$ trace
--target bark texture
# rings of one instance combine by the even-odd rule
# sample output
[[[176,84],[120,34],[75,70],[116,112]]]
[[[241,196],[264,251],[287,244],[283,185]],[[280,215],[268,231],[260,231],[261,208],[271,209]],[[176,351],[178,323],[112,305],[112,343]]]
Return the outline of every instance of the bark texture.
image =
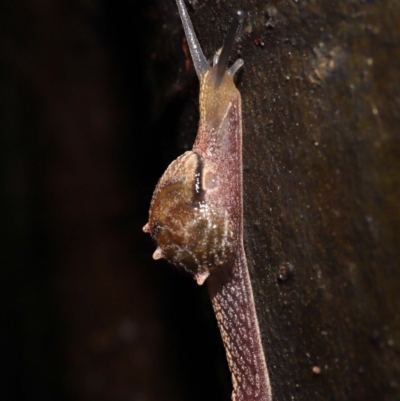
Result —
[[[215,49],[220,47],[235,9],[242,8],[248,13],[236,51],[246,62],[238,81],[243,100],[245,245],[253,283],[266,356],[275,400],[398,400],[400,396],[400,197],[400,54],[398,47],[400,36],[400,4],[394,1],[333,2],[269,1],[254,0],[246,2],[193,1],[191,16],[206,56],[211,57]],[[183,72],[190,61],[184,44],[178,64]],[[186,115],[194,114],[192,106],[187,106]]]

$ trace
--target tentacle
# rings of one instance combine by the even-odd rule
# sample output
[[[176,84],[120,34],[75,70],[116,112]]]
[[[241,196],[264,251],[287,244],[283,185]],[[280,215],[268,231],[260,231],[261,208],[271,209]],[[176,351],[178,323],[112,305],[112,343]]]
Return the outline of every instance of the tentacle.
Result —
[[[183,0],[176,0],[179,11],[186,36],[189,48],[192,58],[195,69],[198,76],[200,80],[205,73],[210,67],[204,55],[196,35],[192,24],[187,10]]]
[[[215,54],[213,58],[213,67],[217,67],[216,66],[218,63],[219,58],[222,50],[222,48],[220,48]]]
[[[233,65],[228,69],[228,74],[233,75],[235,75],[238,70],[244,65],[244,63],[243,59],[239,58],[241,59],[237,59]]]
[[[228,66],[229,56],[232,50],[235,38],[244,18],[245,14],[242,10],[238,10],[235,14],[234,18],[232,22],[225,40],[218,62],[217,66],[216,83],[217,87],[220,84]]]

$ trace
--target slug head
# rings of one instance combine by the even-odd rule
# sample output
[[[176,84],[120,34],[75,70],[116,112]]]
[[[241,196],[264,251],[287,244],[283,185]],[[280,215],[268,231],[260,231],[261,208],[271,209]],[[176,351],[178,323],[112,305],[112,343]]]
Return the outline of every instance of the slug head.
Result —
[[[164,258],[179,268],[191,273],[198,283],[202,284],[211,272],[229,263],[233,241],[231,228],[226,210],[208,199],[207,191],[212,191],[217,189],[209,174],[204,177],[204,168],[202,160],[197,153],[190,150],[171,163],[160,180],[154,192],[149,214],[149,221],[144,228],[144,232],[149,232],[158,247],[153,256],[156,259]]]

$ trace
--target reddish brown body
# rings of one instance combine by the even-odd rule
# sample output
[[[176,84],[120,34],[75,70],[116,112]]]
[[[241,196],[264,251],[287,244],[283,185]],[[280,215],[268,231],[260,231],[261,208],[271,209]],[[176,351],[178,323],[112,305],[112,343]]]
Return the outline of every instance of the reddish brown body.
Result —
[[[205,59],[193,30],[183,0],[177,0],[193,61],[200,80],[200,120],[198,133],[192,151],[187,152],[171,164],[159,181],[154,192],[149,213],[149,221],[143,230],[150,233],[157,245],[153,258],[165,258],[178,267],[192,274],[200,285],[206,280],[223,341],[232,377],[233,390],[232,401],[272,401],[269,378],[260,336],[251,283],[246,262],[243,239],[242,164],[242,129],[241,98],[233,80],[234,74],[244,61],[239,60],[228,70],[219,64],[219,57],[228,60],[223,50],[214,57],[214,66],[210,67]]]

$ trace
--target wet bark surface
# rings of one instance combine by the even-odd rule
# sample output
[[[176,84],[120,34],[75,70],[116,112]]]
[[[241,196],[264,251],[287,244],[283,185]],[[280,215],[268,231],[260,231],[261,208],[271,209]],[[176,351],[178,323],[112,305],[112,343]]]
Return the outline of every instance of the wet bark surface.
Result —
[[[165,264],[151,261],[153,245],[140,229],[146,222],[151,193],[165,168],[176,156],[191,148],[198,126],[198,86],[174,0],[145,3],[81,1],[0,2],[1,75],[0,95],[2,235],[1,290],[4,300],[3,368],[4,399],[143,400],[229,400],[230,387],[223,350],[206,291]],[[237,81],[243,104],[245,244],[274,400],[400,400],[400,54],[400,4],[394,1],[327,2],[283,1],[225,2],[190,0],[187,6],[207,58],[221,46],[234,11],[241,7],[248,15],[231,61],[240,56],[246,61]]]
[[[246,63],[237,83],[243,100],[245,245],[257,302],[259,318],[275,400],[398,400],[400,396],[400,197],[400,54],[397,50],[400,36],[400,8],[397,2],[349,2],[257,1],[245,3],[236,1],[226,4],[210,2],[192,2],[192,20],[207,57],[220,47],[234,10],[242,7],[248,14],[236,50]],[[192,106],[186,106],[186,114],[193,115]],[[180,56],[180,69],[186,66]],[[184,48],[185,62],[189,62]]]

